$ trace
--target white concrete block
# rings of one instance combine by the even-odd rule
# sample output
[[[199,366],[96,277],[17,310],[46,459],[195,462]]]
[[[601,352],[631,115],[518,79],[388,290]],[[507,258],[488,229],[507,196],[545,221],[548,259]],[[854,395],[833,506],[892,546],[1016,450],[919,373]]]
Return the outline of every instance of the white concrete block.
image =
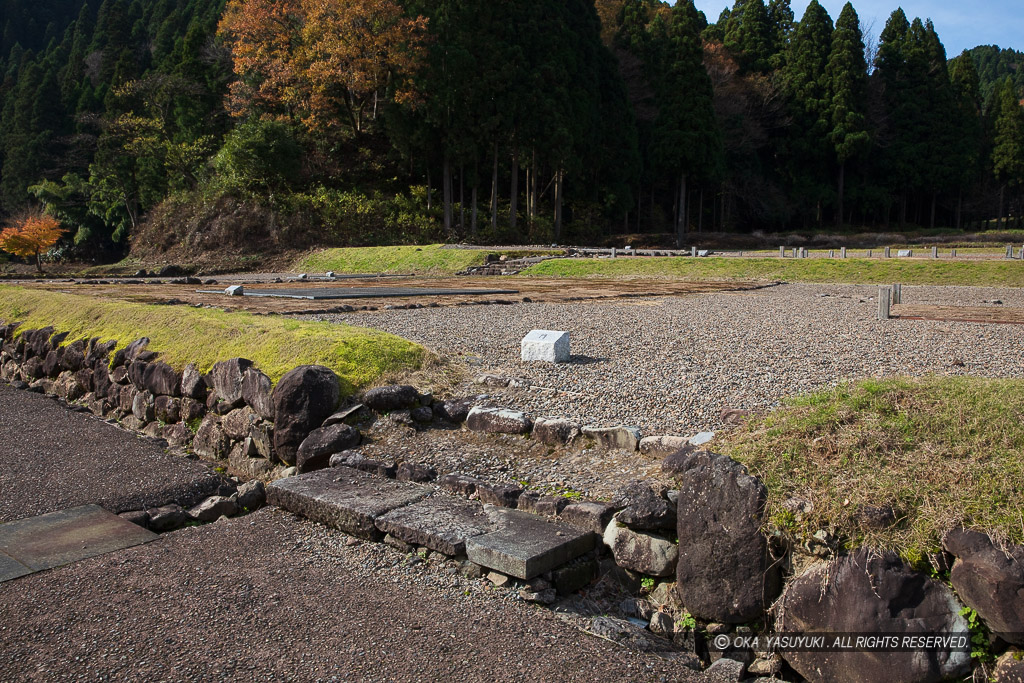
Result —
[[[523,361],[542,361],[556,363],[568,362],[570,358],[570,348],[569,333],[562,331],[540,330],[533,330],[521,341],[521,357]]]
[[[229,286],[225,291],[225,293],[230,296],[244,296],[244,287],[240,285]]]

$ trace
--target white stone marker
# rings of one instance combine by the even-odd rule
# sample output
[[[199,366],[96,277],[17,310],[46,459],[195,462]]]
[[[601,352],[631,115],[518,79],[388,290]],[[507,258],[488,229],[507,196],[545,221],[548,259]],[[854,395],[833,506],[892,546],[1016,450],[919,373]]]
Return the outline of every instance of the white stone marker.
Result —
[[[902,303],[901,288],[901,284],[892,284],[892,297],[891,301],[893,305]]]
[[[885,247],[884,250],[884,257],[886,258],[890,258],[891,254],[891,252],[890,247]]]
[[[244,288],[241,284],[228,287],[225,291],[225,293],[230,296],[244,296]]]
[[[568,332],[545,330],[533,330],[521,341],[521,361],[541,361],[555,363],[562,363],[570,361],[570,341]]]
[[[932,253],[931,257],[934,259],[938,259],[938,247],[934,246],[932,248]]]
[[[913,256],[913,251],[908,249],[909,250],[899,250],[897,256],[900,258],[907,258]]]
[[[779,250],[779,257],[781,258],[785,258],[785,247],[780,245]]]
[[[847,258],[847,248],[843,246],[840,250],[840,258],[845,259]]]

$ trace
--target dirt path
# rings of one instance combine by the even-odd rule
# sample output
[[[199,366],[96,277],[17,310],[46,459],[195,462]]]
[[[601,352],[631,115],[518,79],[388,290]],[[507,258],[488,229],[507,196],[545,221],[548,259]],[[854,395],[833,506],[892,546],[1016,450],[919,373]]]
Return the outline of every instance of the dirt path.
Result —
[[[138,509],[177,501],[184,505],[197,503],[216,489],[219,479],[208,465],[169,454],[150,440],[134,436],[91,415],[73,412],[48,397],[14,389],[0,382],[0,523],[94,502],[114,512]]]

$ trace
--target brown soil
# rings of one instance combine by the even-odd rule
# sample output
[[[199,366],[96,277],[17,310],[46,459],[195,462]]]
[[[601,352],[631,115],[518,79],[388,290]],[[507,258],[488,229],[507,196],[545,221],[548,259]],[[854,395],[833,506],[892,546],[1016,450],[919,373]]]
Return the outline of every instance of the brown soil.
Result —
[[[512,279],[493,277],[476,278],[466,277],[436,278],[421,277],[348,280],[329,283],[321,281],[275,283],[259,276],[247,278],[218,279],[217,285],[127,284],[116,282],[94,285],[92,281],[68,282],[27,282],[18,284],[55,291],[142,303],[203,305],[227,310],[269,314],[314,314],[352,310],[346,307],[379,309],[389,306],[403,306],[411,303],[442,306],[463,305],[485,301],[519,302],[526,298],[538,302],[553,302],[689,294],[750,289],[762,286],[753,283],[695,282],[652,280],[599,281],[582,279]],[[517,290],[516,294],[395,298],[313,300],[257,297],[231,297],[222,293],[204,294],[196,290],[223,290],[229,284],[239,284],[266,289],[329,287],[337,289],[371,287],[421,287],[462,289]]]
[[[925,306],[897,305],[892,307],[892,314],[899,319],[910,320],[920,320],[1006,324],[1024,324],[1024,309],[1018,308],[985,306],[985,307],[945,306]]]

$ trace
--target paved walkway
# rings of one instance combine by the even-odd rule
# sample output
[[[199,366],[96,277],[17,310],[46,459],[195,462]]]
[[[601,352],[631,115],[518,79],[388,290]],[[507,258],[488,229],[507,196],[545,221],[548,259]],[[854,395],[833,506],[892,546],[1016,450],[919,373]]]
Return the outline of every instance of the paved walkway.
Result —
[[[15,389],[0,382],[0,523],[87,504],[97,504],[115,513],[176,502],[185,505],[194,504],[212,493],[218,484],[218,478],[208,465],[170,454],[150,440],[134,436],[91,415],[71,411],[51,398]]]

